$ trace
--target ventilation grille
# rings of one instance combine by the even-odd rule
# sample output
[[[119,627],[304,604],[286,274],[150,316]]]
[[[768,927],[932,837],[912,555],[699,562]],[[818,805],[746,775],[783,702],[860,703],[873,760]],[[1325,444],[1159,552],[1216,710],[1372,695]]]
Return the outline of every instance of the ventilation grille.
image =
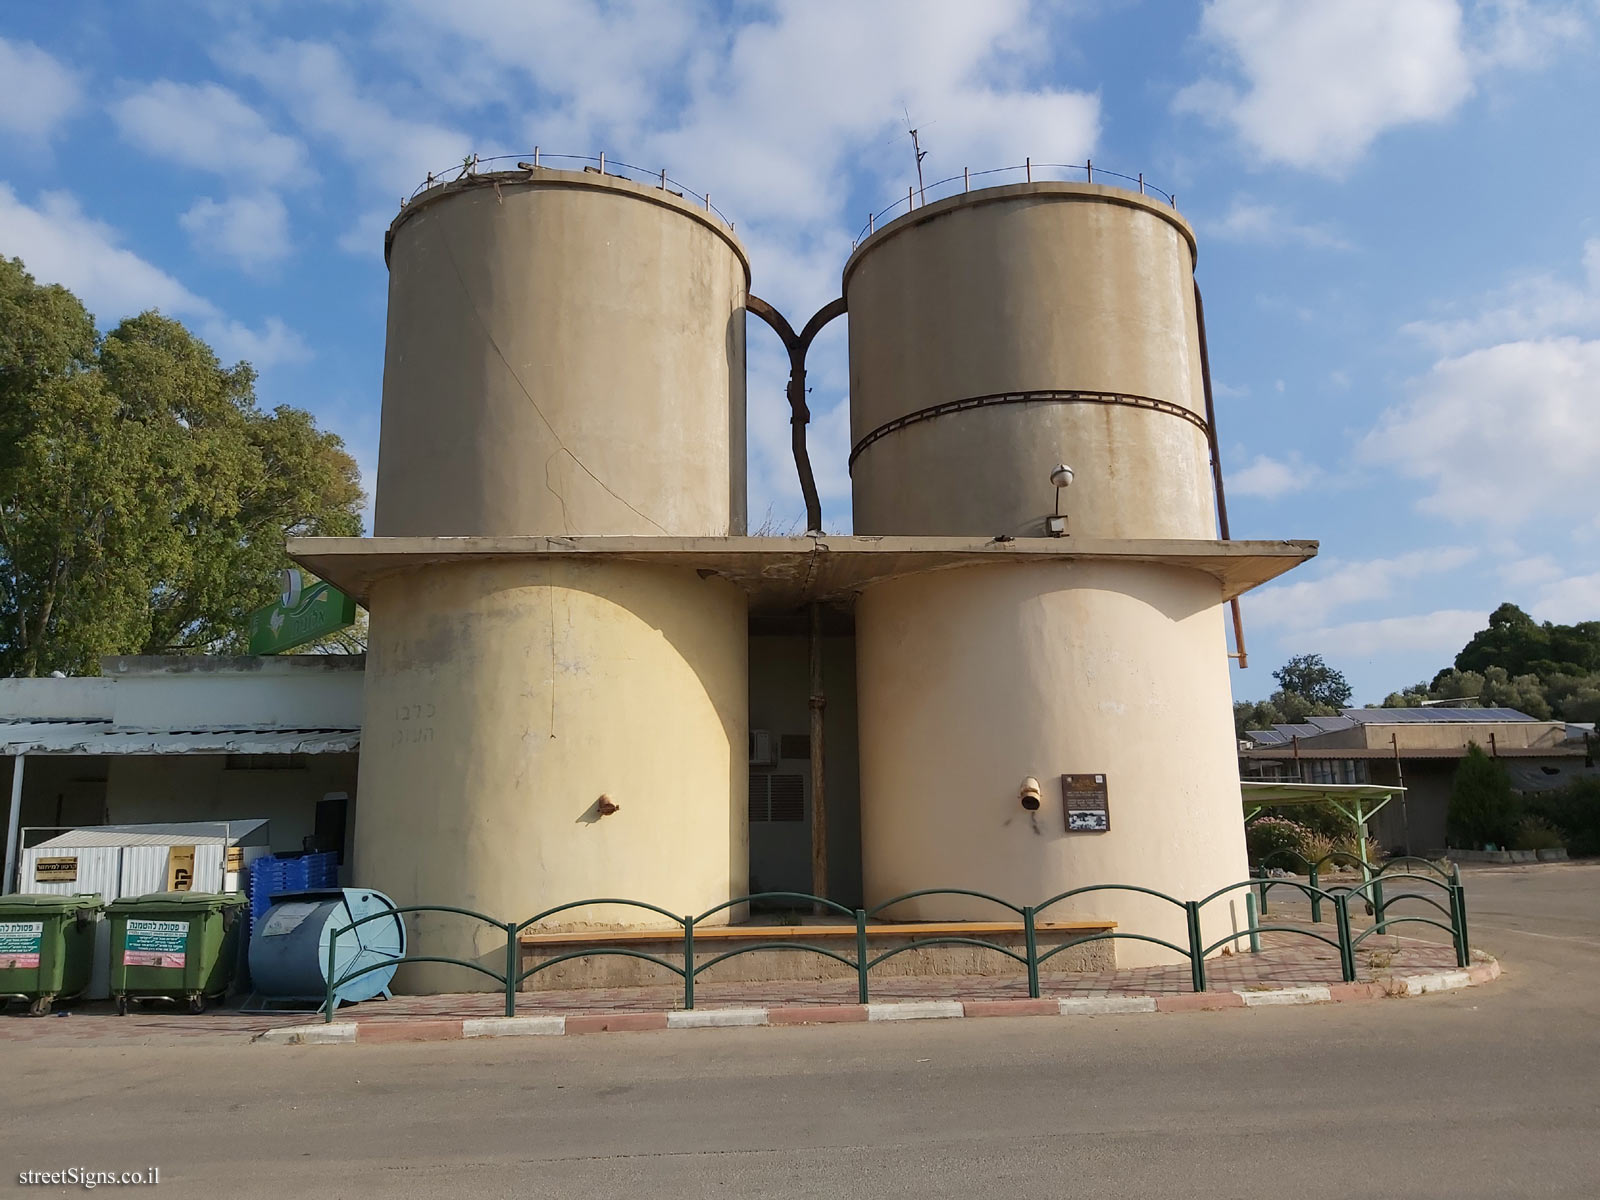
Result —
[[[749,782],[748,816],[751,823],[783,822],[788,823],[803,822],[805,818],[805,789],[803,776],[796,774],[772,774],[751,772]]]

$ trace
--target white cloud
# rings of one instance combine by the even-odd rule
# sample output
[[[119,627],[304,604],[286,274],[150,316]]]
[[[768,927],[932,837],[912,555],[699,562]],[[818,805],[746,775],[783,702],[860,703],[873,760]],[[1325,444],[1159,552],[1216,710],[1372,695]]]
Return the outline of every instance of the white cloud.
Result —
[[[197,248],[227,257],[248,270],[255,270],[286,257],[291,249],[287,212],[283,201],[272,191],[255,195],[233,196],[219,203],[208,196],[201,197],[179,219],[180,225],[190,236]]]
[[[1236,197],[1224,217],[1203,225],[1205,233],[1222,240],[1275,246],[1296,243],[1319,249],[1352,250],[1354,245],[1328,225],[1298,222],[1277,206]]]
[[[1335,174],[1350,166],[1388,128],[1445,118],[1473,92],[1472,65],[1464,42],[1460,9],[1454,0],[1341,0],[1336,4],[1305,3],[1301,0],[1211,0],[1202,15],[1200,35],[1241,79],[1238,83],[1208,76],[1178,92],[1174,107],[1232,128],[1251,151],[1264,160]]]
[[[1265,588],[1251,595],[1249,604],[1252,621],[1271,627],[1302,631],[1327,626],[1329,616],[1338,609],[1390,598],[1400,583],[1415,580],[1430,580],[1474,561],[1479,551],[1470,547],[1436,547],[1413,551],[1393,557],[1361,561],[1324,560],[1319,575]]]
[[[1439,361],[1413,388],[1411,398],[1385,412],[1357,449],[1360,458],[1422,482],[1428,489],[1418,509],[1465,524],[1513,527],[1537,518],[1547,525],[1567,525],[1592,516],[1597,463],[1600,459],[1600,422],[1595,421],[1594,400],[1600,393],[1600,341],[1569,337],[1505,343]]]
[[[269,318],[260,331],[227,318],[213,303],[192,292],[172,276],[120,244],[120,234],[110,226],[85,214],[74,197],[63,191],[42,192],[35,208],[21,201],[10,187],[0,182],[0,252],[21,257],[29,271],[41,282],[58,283],[74,292],[105,328],[129,315],[152,308],[194,321],[199,332],[224,358],[247,357],[260,369],[309,355],[301,338],[276,318]]]
[[[305,147],[299,140],[274,131],[263,116],[228,89],[212,83],[190,85],[161,79],[123,97],[110,105],[110,112],[124,139],[149,154],[188,167],[231,176],[242,175],[262,185],[285,186],[308,182],[312,175]]]
[[[1291,455],[1287,461],[1264,455],[1258,455],[1243,468],[1231,472],[1227,482],[1227,489],[1236,495],[1274,499],[1307,489],[1321,476],[1320,470],[1313,465],[1304,463],[1298,455]]]
[[[1487,613],[1482,611],[1447,609],[1420,614],[1350,622],[1306,631],[1302,640],[1327,655],[1353,657],[1390,652],[1412,654],[1427,652],[1453,654],[1487,623]]]
[[[341,249],[350,254],[379,256],[383,253],[384,235],[395,216],[395,209],[386,206],[366,211],[339,237],[337,243]]]
[[[1576,5],[1516,0],[1479,0],[1464,14],[1459,0],[1340,0],[1336,3],[1309,3],[1305,0],[1209,0],[1202,16],[1198,40],[1215,54],[1218,69],[1177,92],[1173,107],[1232,130],[1250,152],[1261,160],[1336,175],[1349,168],[1387,130],[1449,118],[1475,91],[1481,79],[1495,70],[1537,68],[1567,46],[1588,41],[1590,28]]]
[[[412,191],[428,173],[457,164],[475,149],[472,137],[460,129],[400,116],[391,107],[357,89],[354,70],[339,50],[325,43],[280,39],[260,46],[236,39],[218,56],[221,61],[267,87],[287,108],[304,131],[331,143],[349,162],[368,174],[374,184],[396,200]]]
[[[1551,581],[1541,589],[1537,598],[1528,608],[1537,619],[1566,624],[1587,621],[1600,620],[1600,572]]]
[[[1580,279],[1571,281],[1547,272],[1525,274],[1479,302],[1482,310],[1470,316],[1414,321],[1402,327],[1402,331],[1416,337],[1440,353],[1450,353],[1503,341],[1600,330],[1600,237],[1587,240],[1582,251]]]
[[[69,69],[32,43],[0,39],[0,80],[4,80],[4,99],[0,106],[0,132],[35,140],[45,140],[80,107],[82,92],[78,73]]]
[[[1525,69],[1542,66],[1567,44],[1588,41],[1589,27],[1577,8],[1544,0],[1531,4],[1524,0],[1491,0],[1481,6],[1487,21],[1474,49],[1474,59],[1483,66],[1501,66]]]
[[[300,335],[275,316],[268,316],[260,329],[253,329],[240,322],[213,317],[202,322],[201,331],[223,361],[247,360],[258,369],[284,364],[309,361],[313,354]]]
[[[1513,587],[1522,587],[1552,583],[1562,578],[1565,569],[1550,555],[1542,554],[1519,559],[1502,564],[1497,570],[1498,576],[1505,585]]]

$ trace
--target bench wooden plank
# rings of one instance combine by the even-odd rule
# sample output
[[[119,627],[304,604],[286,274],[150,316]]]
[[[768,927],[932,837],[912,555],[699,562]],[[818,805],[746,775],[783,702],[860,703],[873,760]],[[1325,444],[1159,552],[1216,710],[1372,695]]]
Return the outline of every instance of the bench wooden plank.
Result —
[[[855,925],[797,925],[763,926],[742,925],[695,927],[696,942],[708,940],[742,940],[775,941],[817,938],[855,938]],[[554,946],[601,942],[675,941],[682,938],[682,928],[572,931],[520,934],[519,943],[524,946]],[[1025,932],[1022,922],[924,922],[907,924],[868,925],[868,936],[915,936],[942,937]],[[1117,927],[1113,921],[1037,922],[1035,931],[1042,934],[1111,932]]]

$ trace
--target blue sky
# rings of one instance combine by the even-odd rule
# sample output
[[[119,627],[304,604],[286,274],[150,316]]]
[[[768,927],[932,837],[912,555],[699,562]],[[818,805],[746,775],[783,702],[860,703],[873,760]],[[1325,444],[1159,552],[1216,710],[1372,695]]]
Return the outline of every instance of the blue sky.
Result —
[[[1556,621],[1600,618],[1600,225],[1599,221],[1600,1],[1136,0],[671,3],[666,0],[177,3],[83,0],[70,5],[14,2],[0,16],[0,251],[83,296],[103,328],[148,306],[186,320],[225,356],[258,366],[262,402],[303,405],[348,442],[370,483],[375,472],[386,288],[381,234],[405,192],[468,153],[570,152],[667,169],[731,216],[753,257],[753,288],[799,322],[833,297],[856,230],[914,178],[906,115],[921,129],[930,178],[1023,161],[1082,162],[1146,177],[1172,192],[1197,229],[1234,536],[1319,538],[1320,559],[1244,602],[1252,666],[1233,680],[1240,699],[1266,695],[1272,669],[1293,653],[1321,651],[1370,701],[1441,668],[1502,599]],[[788,454],[782,355],[762,325],[750,334],[751,514],[787,523],[803,513]],[[812,355],[813,447],[829,528],[849,529],[843,322],[824,333]]]

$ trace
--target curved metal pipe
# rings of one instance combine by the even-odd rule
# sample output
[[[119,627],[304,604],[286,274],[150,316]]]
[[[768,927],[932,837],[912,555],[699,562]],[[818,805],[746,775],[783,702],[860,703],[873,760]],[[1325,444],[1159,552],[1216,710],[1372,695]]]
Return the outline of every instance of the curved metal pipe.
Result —
[[[811,343],[824,326],[847,310],[842,296],[816,312],[797,336],[788,320],[773,306],[753,294],[747,297],[747,309],[767,322],[782,340],[791,360],[787,396],[791,410],[792,448],[807,512],[807,533],[819,536],[823,533],[820,501],[807,449],[806,430],[810,412],[805,401],[805,359]],[[828,896],[827,814],[825,781],[824,719],[826,704],[822,662],[822,606],[813,600],[809,606],[809,721],[811,784],[811,834],[812,892],[819,897]]]
[[[1199,286],[1195,281],[1194,292],[1204,395],[1206,410],[1206,422],[1218,516],[1219,531],[1222,541],[1230,540],[1230,534],[1217,433],[1215,409],[1202,296]],[[1239,600],[1234,596],[1230,601],[1237,659],[1241,669],[1246,669],[1248,665]]]
[[[807,514],[807,533],[822,533],[821,506],[807,447],[806,428],[810,414],[805,400],[806,356],[811,343],[824,326],[847,310],[843,296],[825,306],[812,316],[798,335],[791,324],[774,306],[754,295],[748,295],[747,309],[770,325],[783,343],[790,357],[790,374],[786,395],[791,409],[792,448]]]

